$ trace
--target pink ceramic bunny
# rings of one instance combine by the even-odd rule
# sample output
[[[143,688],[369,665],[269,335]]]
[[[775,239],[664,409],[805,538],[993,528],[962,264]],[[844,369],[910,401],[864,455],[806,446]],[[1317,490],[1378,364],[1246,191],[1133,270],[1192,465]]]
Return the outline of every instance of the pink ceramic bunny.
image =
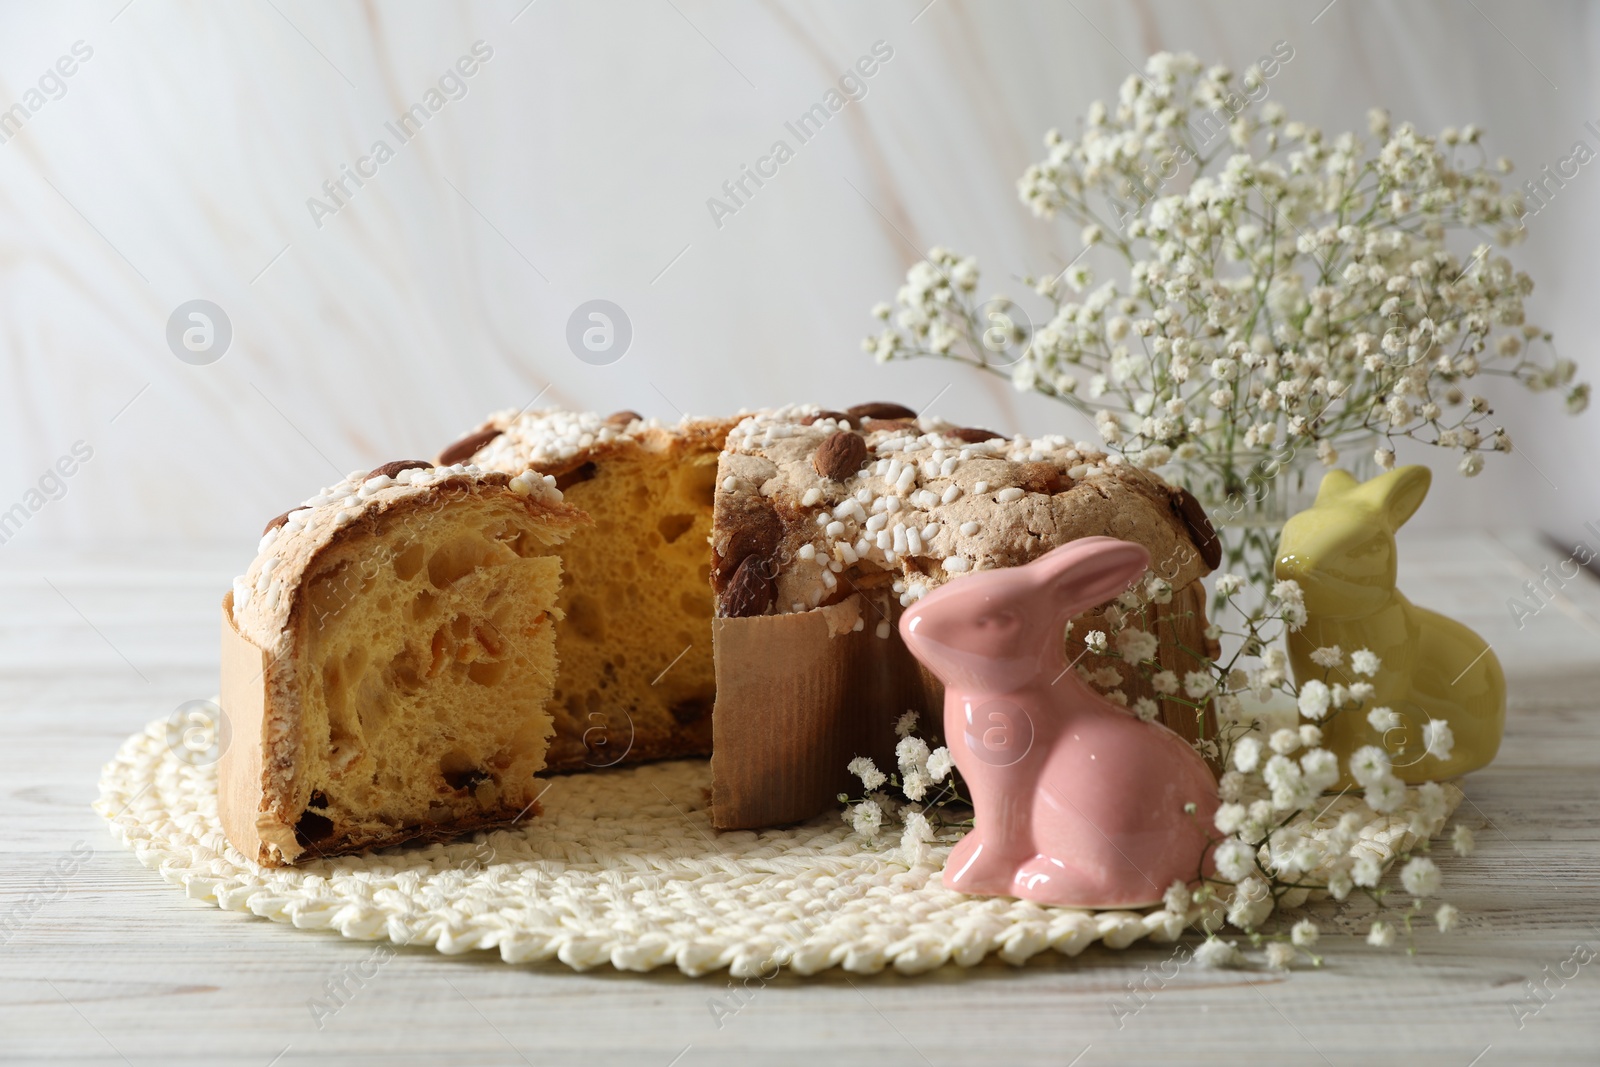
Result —
[[[899,629],[909,649],[945,684],[945,738],[975,804],[975,827],[954,849],[944,869],[943,884],[960,892],[1021,897],[1047,904],[1099,908],[1137,907],[1158,902],[1174,880],[1192,881],[1200,876],[1217,799],[1215,779],[1198,752],[1165,726],[1144,721],[1090,689],[1065,659],[1064,630],[1070,618],[1121,593],[1149,567],[1145,548],[1107,537],[1088,537],[1066,544],[1021,567],[979,572],[951,582],[916,602],[902,617]]]

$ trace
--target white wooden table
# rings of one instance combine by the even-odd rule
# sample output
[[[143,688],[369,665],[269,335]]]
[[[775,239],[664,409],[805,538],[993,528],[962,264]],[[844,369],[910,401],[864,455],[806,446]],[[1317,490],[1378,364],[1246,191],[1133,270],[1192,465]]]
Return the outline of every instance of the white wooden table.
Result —
[[[749,993],[731,994],[728,979],[508,966],[489,954],[446,958],[429,949],[402,950],[319,1029],[307,1004],[328,982],[369,958],[374,946],[274,924],[191,901],[117,849],[90,805],[100,767],[127,734],[216,688],[216,602],[242,559],[239,553],[129,558],[0,553],[0,925],[0,1063],[291,1064],[295,1063],[606,1064],[1051,1064],[1215,1062],[1444,1065],[1600,1062],[1600,958],[1581,968],[1568,961],[1600,953],[1600,831],[1594,809],[1600,757],[1600,584],[1584,575],[1518,630],[1505,603],[1538,568],[1561,557],[1533,537],[1402,540],[1402,585],[1414,599],[1463,619],[1492,641],[1511,679],[1507,739],[1496,765],[1469,778],[1460,818],[1476,831],[1480,848],[1470,859],[1440,854],[1449,898],[1463,910],[1462,930],[1446,937],[1424,930],[1414,956],[1366,947],[1359,907],[1320,909],[1328,966],[1314,973],[1172,971],[1170,945],[1111,951],[1095,946],[1074,960],[1049,953],[1018,969],[1000,962],[921,975],[782,977]],[[60,886],[48,874],[72,850],[93,852]],[[713,1000],[735,1012],[717,1022]]]

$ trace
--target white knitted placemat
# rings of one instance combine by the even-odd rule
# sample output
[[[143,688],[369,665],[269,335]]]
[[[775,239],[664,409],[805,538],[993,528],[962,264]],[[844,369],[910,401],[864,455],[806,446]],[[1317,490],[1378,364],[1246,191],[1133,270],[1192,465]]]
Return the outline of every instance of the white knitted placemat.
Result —
[[[1119,950],[1141,939],[1172,941],[1185,931],[1184,918],[1163,910],[1094,912],[950,892],[939,882],[943,863],[957,832],[909,857],[898,847],[872,847],[831,812],[792,829],[714,833],[708,818],[709,767],[705,761],[685,760],[553,778],[543,797],[544,814],[513,829],[476,834],[469,840],[317,861],[286,869],[262,868],[227,844],[217,818],[215,766],[191,766],[172,751],[169,720],[160,720],[128,739],[102,773],[98,809],[116,839],[188,896],[305,929],[336,931],[348,938],[433,946],[445,954],[495,948],[509,964],[557,960],[579,971],[607,963],[620,970],[645,971],[669,964],[692,976],[728,968],[734,977],[769,976],[779,964],[805,976],[837,966],[856,973],[928,971],[949,961],[970,967],[991,953],[1018,964],[1049,948],[1072,957],[1095,941]],[[1415,791],[1401,809],[1364,827],[1358,845],[1386,863],[1416,841],[1407,826]],[[1341,799],[1317,823],[1330,824],[1352,806]],[[1429,837],[1443,827],[1449,812],[1424,829]],[[1452,812],[1462,794],[1446,785]]]

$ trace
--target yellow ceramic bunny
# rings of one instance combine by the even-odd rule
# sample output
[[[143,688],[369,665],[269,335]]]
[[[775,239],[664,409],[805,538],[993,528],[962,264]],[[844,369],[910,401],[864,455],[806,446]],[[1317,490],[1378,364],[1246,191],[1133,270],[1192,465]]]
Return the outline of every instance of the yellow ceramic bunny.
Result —
[[[1395,532],[1418,509],[1432,481],[1428,468],[1407,465],[1361,484],[1343,469],[1327,473],[1312,507],[1292,517],[1284,527],[1276,565],[1277,578],[1295,580],[1302,588],[1308,617],[1305,627],[1289,636],[1289,653],[1297,683],[1314,678],[1347,684],[1364,679],[1350,673],[1348,655],[1367,648],[1380,658],[1375,697],[1358,708],[1348,706],[1325,725],[1324,745],[1343,760],[1362,745],[1382,745],[1391,755],[1396,776],[1411,783],[1455,777],[1487,765],[1498,751],[1505,717],[1505,683],[1501,665],[1482,637],[1458,622],[1413,604],[1396,587],[1397,554]],[[1445,721],[1454,737],[1453,750],[1445,760],[1426,753],[1423,729],[1430,718]],[[1313,649],[1335,645],[1345,651],[1347,665],[1330,671],[1311,662]],[[1368,722],[1368,710],[1386,705],[1398,715],[1399,725],[1382,733]]]

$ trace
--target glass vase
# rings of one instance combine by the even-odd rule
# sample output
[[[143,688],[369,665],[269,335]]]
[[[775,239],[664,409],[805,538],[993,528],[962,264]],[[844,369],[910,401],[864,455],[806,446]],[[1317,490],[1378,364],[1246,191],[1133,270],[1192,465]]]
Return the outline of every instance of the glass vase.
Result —
[[[1187,488],[1207,511],[1223,548],[1218,573],[1234,572],[1246,580],[1248,596],[1236,596],[1236,602],[1250,610],[1263,605],[1273,585],[1277,549],[1282,529],[1288,518],[1313,504],[1324,475],[1330,470],[1311,449],[1283,449],[1205,453],[1171,462],[1160,471],[1168,481]],[[1346,444],[1337,463],[1361,482],[1377,474],[1374,456],[1375,440]],[[1226,606],[1226,599],[1212,594],[1212,616],[1216,619]]]

